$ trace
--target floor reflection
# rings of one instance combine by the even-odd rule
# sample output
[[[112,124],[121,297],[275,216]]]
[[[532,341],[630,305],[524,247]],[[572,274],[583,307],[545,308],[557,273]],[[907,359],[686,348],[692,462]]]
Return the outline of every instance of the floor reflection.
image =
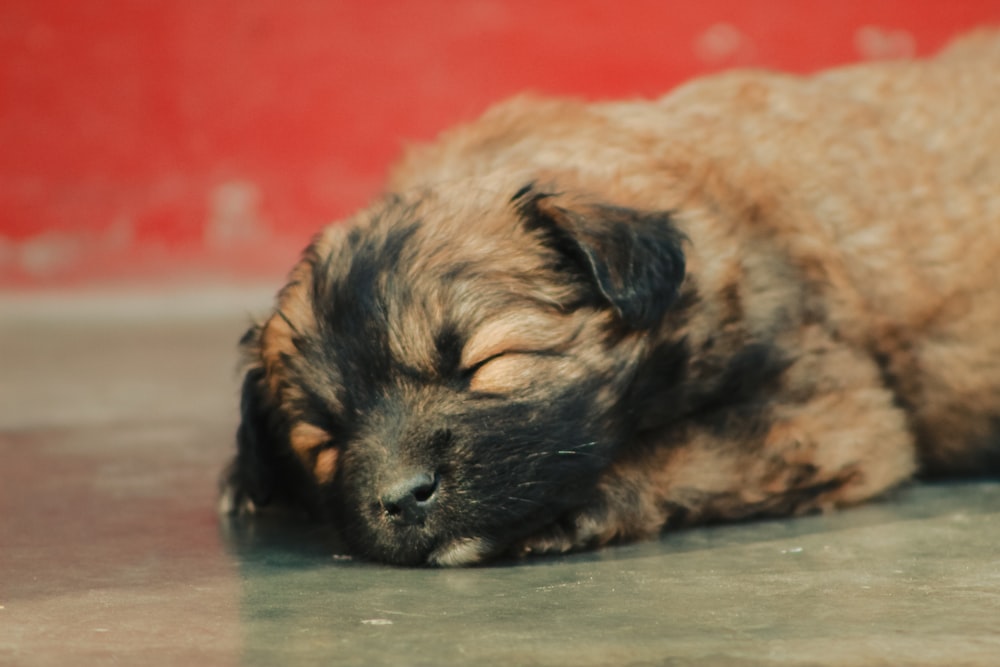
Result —
[[[395,568],[334,557],[343,550],[332,533],[299,518],[265,516],[259,521],[220,522],[214,511],[216,479],[232,449],[238,384],[232,347],[243,320],[166,327],[158,323],[87,325],[86,331],[0,327],[7,383],[0,390],[0,665],[300,665],[661,665],[994,665],[1000,650],[1000,565],[1000,481],[912,486],[879,503],[825,516],[710,527],[665,535],[661,540],[582,554],[459,570]]]

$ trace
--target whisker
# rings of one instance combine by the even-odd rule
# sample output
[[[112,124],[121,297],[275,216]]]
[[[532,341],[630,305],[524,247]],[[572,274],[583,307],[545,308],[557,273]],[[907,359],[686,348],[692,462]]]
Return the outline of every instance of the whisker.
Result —
[[[531,481],[527,481],[516,484],[514,488],[531,487],[533,486],[546,485],[550,486],[555,485],[555,482],[550,480],[533,480]]]
[[[540,502],[524,498],[517,497],[513,496],[507,496],[507,500],[512,500],[518,502],[531,504],[537,506],[544,506],[544,504]]]
[[[591,441],[589,442],[583,443],[573,446],[569,449],[575,450],[593,447],[599,443],[596,441]]]
[[[556,452],[559,455],[569,455],[590,456],[594,456],[593,454],[585,452],[579,451],[579,449],[593,447],[597,445],[597,441],[591,441],[593,442],[584,443],[574,446],[569,449],[563,449]]]

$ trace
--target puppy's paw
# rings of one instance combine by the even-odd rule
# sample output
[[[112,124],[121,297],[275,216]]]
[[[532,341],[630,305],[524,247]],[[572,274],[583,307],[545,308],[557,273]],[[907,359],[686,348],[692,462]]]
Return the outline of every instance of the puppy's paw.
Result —
[[[568,553],[578,548],[576,541],[571,532],[560,526],[554,526],[540,533],[519,542],[514,547],[512,552],[515,557],[526,557],[538,555]]]
[[[224,473],[219,482],[219,495],[217,505],[217,511],[220,516],[229,516],[233,517],[256,514],[258,509],[246,487],[233,465]]]
[[[240,492],[237,488],[231,486],[227,486],[221,489],[217,505],[217,511],[220,516],[237,516],[252,515],[257,513],[257,508],[252,499]]]
[[[514,552],[515,556],[524,557],[534,555],[559,554],[595,548],[611,541],[611,537],[604,538],[603,522],[596,519],[604,513],[583,510],[566,516],[535,534],[517,543]]]

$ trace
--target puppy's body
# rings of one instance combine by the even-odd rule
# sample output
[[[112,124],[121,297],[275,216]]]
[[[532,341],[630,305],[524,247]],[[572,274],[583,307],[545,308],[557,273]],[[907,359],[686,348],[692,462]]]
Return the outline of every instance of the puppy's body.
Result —
[[[337,524],[360,554],[390,562],[460,564],[506,552],[565,550],[654,535],[666,525],[763,514],[795,513],[863,501],[909,478],[917,469],[946,474],[996,471],[1000,455],[1000,140],[1000,40],[985,33],[966,40],[932,61],[887,63],[842,69],[805,79],[757,72],[733,73],[689,84],[657,102],[601,104],[519,98],[409,154],[390,180],[393,196],[318,236],[280,295],[275,315],[247,335],[251,366],[245,387],[239,454],[230,477],[230,507],[276,495],[308,506]]]

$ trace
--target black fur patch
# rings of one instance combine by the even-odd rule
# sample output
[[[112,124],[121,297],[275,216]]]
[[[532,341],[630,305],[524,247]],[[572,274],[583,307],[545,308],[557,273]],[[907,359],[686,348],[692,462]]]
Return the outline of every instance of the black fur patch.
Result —
[[[234,485],[257,505],[266,505],[270,500],[275,488],[273,450],[270,442],[271,436],[271,426],[268,422],[269,411],[265,406],[261,388],[264,378],[264,369],[254,368],[247,372],[244,378],[240,401],[241,422],[237,432],[237,456],[232,473]]]
[[[739,431],[741,437],[751,436],[766,427],[764,406],[791,361],[783,356],[774,346],[761,343],[752,343],[745,346],[728,359],[723,369],[707,386],[697,388],[690,398],[690,412],[688,416],[693,422],[707,426],[721,434],[736,435],[733,431]]]
[[[336,267],[323,277],[319,277],[313,305],[321,334],[317,344],[321,346],[312,362],[319,368],[326,366],[336,370],[338,380],[351,383],[351,391],[344,394],[348,410],[362,409],[377,399],[378,387],[387,382],[398,368],[389,354],[388,333],[391,325],[390,300],[398,307],[404,307],[411,297],[409,286],[399,278],[401,265],[411,260],[406,255],[411,239],[420,227],[420,222],[411,222],[405,225],[392,226],[383,234],[360,234],[356,229],[350,234],[345,248],[340,249]]]
[[[636,329],[648,329],[656,326],[677,299],[685,274],[685,258],[682,247],[685,238],[675,226],[669,212],[649,212],[605,204],[562,207],[556,201],[557,195],[522,190],[514,200],[528,230],[539,232],[543,240],[579,275],[585,276],[596,290],[596,296],[612,307],[626,326]]]
[[[465,342],[455,325],[446,325],[437,335],[434,342],[438,358],[437,362],[439,371],[443,377],[450,377],[455,375],[459,370],[461,363],[461,357]]]
[[[227,474],[226,482],[234,491],[234,503],[237,507],[248,497],[257,507],[274,503],[293,504],[312,510],[316,508],[315,499],[310,494],[311,485],[307,483],[304,473],[294,459],[287,442],[288,425],[280,412],[270,405],[263,386],[264,372],[262,368],[256,367],[249,370],[244,378],[241,400],[241,422],[237,432],[237,455]]]

